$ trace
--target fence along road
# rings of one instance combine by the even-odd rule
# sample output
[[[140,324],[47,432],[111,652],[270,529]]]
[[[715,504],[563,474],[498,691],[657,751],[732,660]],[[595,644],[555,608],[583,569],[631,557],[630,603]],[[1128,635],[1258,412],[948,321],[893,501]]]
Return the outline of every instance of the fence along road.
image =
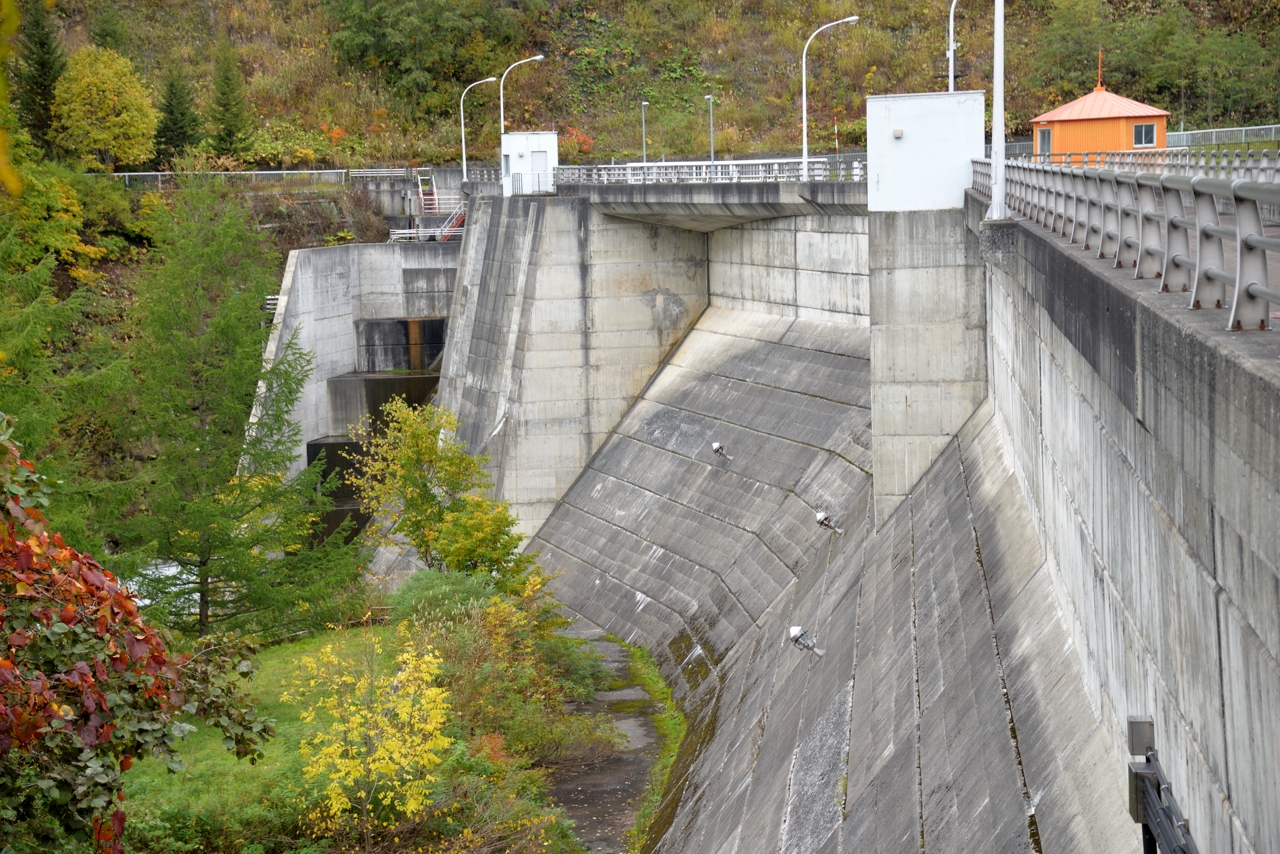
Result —
[[[1272,305],[1280,306],[1280,294],[1269,284],[1280,279],[1280,184],[1276,182],[1277,159],[1273,153],[1223,152],[1207,156],[1182,152],[1124,153],[1100,156],[1105,168],[1013,161],[1006,164],[1006,205],[1099,258],[1112,259],[1116,268],[1133,269],[1135,279],[1154,279],[1159,292],[1186,291],[1189,309],[1229,309],[1225,327],[1233,331],[1268,330],[1280,312],[1272,313]],[[989,160],[974,160],[974,190],[990,198],[991,169]]]

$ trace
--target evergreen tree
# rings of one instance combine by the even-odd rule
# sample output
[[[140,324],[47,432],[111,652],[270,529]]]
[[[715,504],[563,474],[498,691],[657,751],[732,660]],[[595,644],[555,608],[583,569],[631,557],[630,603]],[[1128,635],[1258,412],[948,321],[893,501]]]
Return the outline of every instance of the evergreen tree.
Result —
[[[215,58],[213,103],[209,112],[213,127],[212,143],[216,154],[233,156],[243,152],[250,129],[251,121],[243,77],[240,70],[238,56],[228,41],[224,40],[219,44]]]
[[[167,74],[160,104],[160,119],[156,130],[155,143],[157,159],[163,163],[169,163],[199,141],[201,137],[201,120],[195,110],[192,89],[187,79],[174,69]]]
[[[117,507],[103,508],[103,527],[126,554],[119,560],[121,571],[134,577],[158,620],[174,628],[203,635],[222,627],[243,627],[283,633],[299,625],[321,625],[334,618],[342,596],[359,578],[355,547],[344,544],[346,526],[324,538],[321,517],[333,505],[320,481],[322,461],[298,473],[294,466],[301,433],[291,414],[310,369],[310,356],[289,341],[271,365],[263,366],[262,353],[272,327],[262,323],[261,302],[275,286],[279,260],[238,197],[206,187],[186,187],[151,218],[157,260],[139,280],[134,320],[137,336],[130,346],[131,389],[120,407],[120,433],[138,467]]]
[[[59,43],[54,25],[41,0],[25,3],[18,43],[18,61],[14,76],[15,88],[15,105],[22,124],[28,131],[34,143],[48,153],[52,151],[54,141],[53,124],[53,105],[55,88],[66,67],[66,59]]]

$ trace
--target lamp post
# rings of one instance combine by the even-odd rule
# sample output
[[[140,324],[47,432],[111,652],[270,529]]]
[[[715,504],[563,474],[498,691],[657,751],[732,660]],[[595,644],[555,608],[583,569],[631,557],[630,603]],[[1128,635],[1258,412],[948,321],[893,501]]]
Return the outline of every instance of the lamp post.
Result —
[[[809,176],[808,163],[807,122],[807,52],[814,37],[824,30],[842,23],[854,24],[859,20],[859,16],[850,16],[845,18],[825,24],[814,31],[806,42],[802,54],[802,178],[807,181]]]
[[[475,86],[485,83],[492,82],[496,82],[497,78],[492,76],[482,80],[474,82],[464,89],[460,98],[460,118],[462,153],[462,178],[463,182],[467,182],[467,168],[465,126],[464,99],[468,91]]]
[[[709,109],[709,124],[710,146],[710,162],[714,164],[714,102],[712,94],[704,95],[704,100],[708,101]]]
[[[949,16],[948,37],[948,48],[947,52],[949,69],[949,73],[948,77],[949,83],[948,92],[954,92],[955,76],[955,53],[957,46],[955,41],[954,28],[955,11],[958,0],[952,0]]]
[[[509,66],[503,74],[500,81],[500,133],[505,134],[505,113],[504,92],[505,78],[514,68],[525,63],[541,61],[546,58],[540,54],[535,56],[518,61]]]
[[[1004,0],[995,0],[995,20],[993,45],[994,61],[993,75],[992,138],[991,166],[992,170],[991,191],[991,204],[986,213],[985,220],[1007,219],[1009,215],[1004,199],[1005,185],[1004,68]]]
[[[647,164],[647,137],[645,113],[645,108],[649,105],[648,101],[641,101],[642,127],[642,163]]]

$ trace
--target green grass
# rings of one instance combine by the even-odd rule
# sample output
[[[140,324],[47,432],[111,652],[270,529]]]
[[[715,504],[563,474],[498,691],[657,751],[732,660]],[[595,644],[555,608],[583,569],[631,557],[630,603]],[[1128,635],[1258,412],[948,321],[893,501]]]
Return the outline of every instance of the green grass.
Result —
[[[188,736],[180,751],[186,770],[175,775],[153,757],[137,763],[125,779],[130,822],[126,835],[134,851],[241,851],[256,854],[308,850],[308,842],[297,839],[303,780],[299,743],[311,727],[300,720],[299,707],[280,699],[292,680],[300,657],[329,643],[350,651],[373,636],[389,639],[391,627],[372,627],[329,632],[263,650],[252,690],[262,714],[276,720],[277,736],[264,746],[265,757],[255,765],[237,759],[223,747],[220,732],[201,726]]]
[[[627,834],[627,854],[638,854],[643,847],[651,825],[659,810],[671,770],[686,733],[686,720],[674,701],[670,687],[662,678],[656,663],[650,654],[642,648],[628,644],[613,635],[608,638],[626,648],[630,656],[630,670],[632,679],[646,691],[659,708],[652,718],[660,740],[659,756],[650,770],[648,782],[638,804],[635,825]]]

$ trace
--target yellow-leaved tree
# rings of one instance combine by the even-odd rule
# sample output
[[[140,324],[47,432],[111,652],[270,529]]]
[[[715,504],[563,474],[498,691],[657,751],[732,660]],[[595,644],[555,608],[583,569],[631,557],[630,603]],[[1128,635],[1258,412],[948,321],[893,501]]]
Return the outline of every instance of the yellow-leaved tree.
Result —
[[[56,143],[85,168],[110,172],[117,165],[143,164],[154,156],[154,139],[158,117],[147,91],[127,58],[105,48],[86,47],[73,54],[56,86],[53,108]]]
[[[307,762],[303,773],[316,788],[317,800],[309,816],[319,831],[330,833],[356,828],[367,852],[372,851],[374,832],[423,817],[429,810],[435,777],[430,773],[442,760],[441,754],[453,741],[442,733],[448,711],[447,690],[434,685],[442,660],[415,641],[406,622],[397,627],[396,640],[400,648],[393,667],[387,667],[382,643],[372,634],[355,654],[339,654],[331,643],[323,646],[316,655],[302,657],[297,685],[286,696],[286,702],[309,702],[301,716],[306,723],[319,723],[313,736],[302,741],[300,749]]]

